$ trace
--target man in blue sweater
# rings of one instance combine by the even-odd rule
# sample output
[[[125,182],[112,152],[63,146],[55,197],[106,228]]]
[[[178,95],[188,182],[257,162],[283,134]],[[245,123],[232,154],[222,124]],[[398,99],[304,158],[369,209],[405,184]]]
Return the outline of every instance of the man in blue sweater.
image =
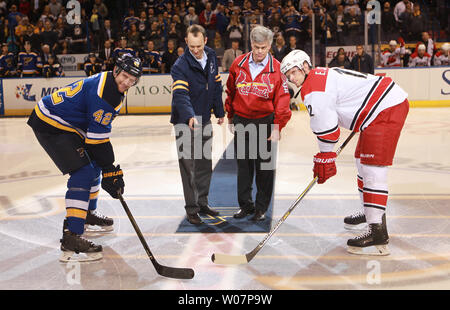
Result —
[[[223,106],[221,77],[218,72],[217,56],[214,50],[206,46],[207,40],[205,29],[199,25],[192,25],[187,30],[185,39],[187,46],[183,55],[178,58],[171,70],[171,75],[173,80],[172,89],[172,102],[171,123],[174,124],[175,130],[180,171],[182,180],[187,218],[191,224],[198,225],[203,223],[198,213],[214,216],[220,214],[208,206],[208,196],[212,171],[212,161],[211,157],[212,149],[211,141],[212,137],[211,110],[213,111],[219,125],[223,123],[225,114]]]

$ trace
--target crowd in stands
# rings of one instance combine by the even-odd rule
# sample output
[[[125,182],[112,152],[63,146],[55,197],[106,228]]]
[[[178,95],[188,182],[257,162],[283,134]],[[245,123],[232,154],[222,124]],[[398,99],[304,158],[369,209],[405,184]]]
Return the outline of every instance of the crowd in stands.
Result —
[[[245,32],[261,22],[275,33],[272,53],[280,61],[290,50],[299,48],[311,53],[311,38],[314,32],[317,46],[316,51],[319,55],[317,65],[325,65],[325,46],[337,46],[362,45],[364,37],[364,24],[365,12],[372,9],[367,0],[268,0],[264,1],[244,0],[172,0],[78,0],[80,10],[79,23],[72,23],[74,7],[66,8],[68,0],[0,0],[0,41],[2,48],[0,59],[0,73],[1,77],[18,76],[43,76],[47,77],[64,75],[55,55],[64,54],[89,54],[83,68],[88,76],[112,68],[115,59],[123,53],[130,53],[139,57],[144,61],[145,74],[160,73],[169,73],[172,65],[184,51],[185,45],[184,39],[186,28],[192,24],[200,24],[207,30],[208,46],[215,49],[225,71],[230,60],[249,48]],[[381,56],[381,66],[448,65],[448,44],[443,44],[439,50],[435,43],[448,41],[449,0],[379,0],[381,4],[381,41],[390,45]],[[351,61],[338,55],[340,66],[352,68]],[[370,25],[370,40],[376,40],[377,25]],[[405,41],[416,46],[411,49],[405,48]],[[312,29],[312,16],[316,28]]]

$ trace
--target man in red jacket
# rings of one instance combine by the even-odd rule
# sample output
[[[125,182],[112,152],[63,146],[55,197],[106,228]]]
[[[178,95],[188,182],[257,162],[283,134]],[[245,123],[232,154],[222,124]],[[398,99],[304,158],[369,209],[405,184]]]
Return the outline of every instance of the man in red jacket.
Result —
[[[227,96],[225,104],[230,129],[234,132],[235,153],[237,159],[238,171],[237,182],[240,211],[233,216],[237,218],[242,218],[250,214],[256,213],[251,220],[260,221],[265,219],[265,215],[272,197],[274,183],[276,142],[280,139],[280,132],[289,120],[291,116],[289,105],[290,98],[286,78],[280,73],[280,64],[269,52],[273,39],[273,32],[262,26],[257,26],[251,32],[250,36],[252,51],[236,58],[230,68],[230,72],[227,82]],[[252,184],[256,173],[257,196],[254,203],[252,197]]]

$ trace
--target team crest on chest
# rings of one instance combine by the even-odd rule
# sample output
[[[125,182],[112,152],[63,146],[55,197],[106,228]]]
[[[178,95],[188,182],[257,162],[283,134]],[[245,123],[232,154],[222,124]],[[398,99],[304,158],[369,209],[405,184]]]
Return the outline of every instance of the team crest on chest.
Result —
[[[270,73],[265,73],[260,76],[260,78],[254,81],[247,81],[247,74],[241,69],[237,79],[235,85],[240,94],[247,96],[250,94],[266,99],[269,99],[271,94],[273,90],[273,85],[270,81]]]

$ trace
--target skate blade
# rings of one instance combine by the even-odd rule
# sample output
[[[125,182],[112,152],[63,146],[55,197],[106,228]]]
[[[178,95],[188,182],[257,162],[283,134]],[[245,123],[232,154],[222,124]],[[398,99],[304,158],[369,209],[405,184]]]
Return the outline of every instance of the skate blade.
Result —
[[[381,256],[385,256],[390,254],[389,248],[387,244],[385,245],[372,246],[364,247],[357,247],[349,246],[347,247],[347,251],[352,254],[362,255]]]
[[[363,231],[367,230],[368,225],[366,224],[368,223],[362,223],[360,224],[354,225],[348,224],[344,224],[344,228],[351,231]]]
[[[112,232],[114,229],[114,227],[112,226],[104,226],[92,225],[86,224],[84,227],[84,232],[89,234],[104,233]]]
[[[69,251],[62,251],[61,255],[60,256],[59,261],[64,263],[73,262],[88,262],[102,260],[103,256],[101,252],[91,253],[82,253],[76,254],[75,252]]]

